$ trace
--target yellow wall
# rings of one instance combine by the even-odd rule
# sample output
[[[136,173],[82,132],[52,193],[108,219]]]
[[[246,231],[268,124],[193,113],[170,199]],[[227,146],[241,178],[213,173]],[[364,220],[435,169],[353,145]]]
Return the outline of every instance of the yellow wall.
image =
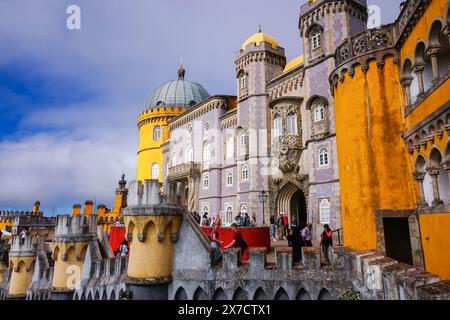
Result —
[[[181,223],[181,216],[125,216],[124,219],[127,226],[127,233],[132,235],[132,240],[128,266],[128,276],[135,278],[146,279],[150,279],[166,277],[171,275],[173,262],[173,244],[171,238],[171,233],[177,234]],[[138,233],[144,233],[146,236],[143,242],[138,240]],[[160,242],[156,236],[160,232],[164,234],[164,237]]]
[[[370,61],[368,71],[365,76],[359,65],[355,69],[355,73],[353,79],[346,75],[343,83],[339,82],[334,93],[339,173],[340,173],[341,211],[345,245],[357,249],[377,249],[375,219],[375,209],[411,209],[415,208],[414,193],[414,187],[411,177],[411,170],[404,142],[401,137],[403,127],[402,94],[398,71],[398,67],[393,63],[393,57],[388,56],[385,60],[385,67],[381,71],[374,60]]]
[[[435,214],[420,214],[419,216],[420,228],[424,253],[426,271],[439,275],[441,279],[450,280],[450,239],[447,231],[450,230],[450,213],[437,213]]]
[[[87,242],[67,243],[57,243],[53,243],[53,250],[54,258],[56,258],[54,268],[53,280],[52,287],[59,289],[74,289],[79,280],[80,282],[83,268],[85,254],[87,246]],[[63,262],[62,256],[64,253],[67,255],[65,260]],[[77,253],[81,258],[80,260],[76,259]]]
[[[418,40],[421,39],[427,44],[429,30],[435,17],[440,17],[445,23],[445,16],[449,1],[447,0],[432,0],[423,14],[414,27],[411,31],[401,49],[401,61],[404,61],[408,56],[413,62],[414,55],[414,51]]]
[[[153,163],[158,162],[160,167],[159,180],[162,181],[162,155],[161,144],[168,140],[170,136],[168,125],[167,125],[171,118],[185,111],[185,107],[166,107],[168,108],[163,108],[148,110],[144,111],[138,118],[139,138],[139,143],[137,157],[137,180],[142,180],[151,179],[151,167]],[[158,125],[161,126],[161,139],[157,140],[153,140],[153,128]]]
[[[10,257],[10,265],[12,268],[9,291],[9,295],[26,295],[27,290],[32,280],[34,265],[35,257]],[[16,271],[16,266],[19,265],[19,269],[20,270]]]

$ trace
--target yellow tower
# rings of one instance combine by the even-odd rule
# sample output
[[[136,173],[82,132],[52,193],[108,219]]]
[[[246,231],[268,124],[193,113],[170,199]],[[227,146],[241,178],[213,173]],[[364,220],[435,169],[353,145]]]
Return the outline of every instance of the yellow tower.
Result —
[[[402,96],[397,61],[390,52],[380,52],[378,59],[361,56],[358,61],[349,61],[349,67],[343,66],[340,74],[332,74],[334,94],[338,158],[340,181],[342,220],[344,235],[344,244],[355,249],[382,249],[383,245],[379,243],[381,228],[376,225],[380,210],[401,210],[414,209],[415,205],[414,187],[411,178],[411,172],[406,149],[402,140],[403,117],[402,108]]]
[[[174,117],[182,113],[199,102],[209,97],[208,92],[199,84],[184,79],[185,71],[182,66],[178,71],[178,80],[170,81],[160,86],[154,93],[151,98],[146,110],[141,113],[138,117],[139,141],[137,156],[137,180],[143,181],[147,179],[156,179],[162,182],[162,154],[161,145],[170,138],[169,134],[168,122]]]
[[[23,239],[19,236],[13,236],[11,248],[9,255],[9,264],[11,271],[12,269],[8,297],[13,299],[16,298],[22,299],[26,297],[28,287],[29,287],[32,281],[33,272],[36,259],[36,248],[37,238],[32,236],[27,236]]]
[[[165,199],[162,199],[158,180],[145,180],[143,185],[141,181],[132,181],[129,186],[130,192],[129,206],[124,211],[124,220],[127,231],[127,238],[131,243],[131,247],[128,266],[128,285],[135,285],[142,288],[142,284],[147,284],[147,290],[153,290],[150,296],[156,299],[165,297],[167,285],[171,280],[174,244],[178,238],[178,234],[182,219],[182,208],[176,205],[176,184],[170,183],[166,186]],[[139,294],[140,290],[133,290]]]
[[[52,294],[57,300],[60,295],[69,295],[73,294],[75,288],[80,284],[86,252],[90,241],[97,239],[97,215],[89,215],[86,217],[79,215],[72,216],[66,215],[58,215],[56,223],[56,231],[52,242],[53,250],[53,260],[55,261],[52,288]]]

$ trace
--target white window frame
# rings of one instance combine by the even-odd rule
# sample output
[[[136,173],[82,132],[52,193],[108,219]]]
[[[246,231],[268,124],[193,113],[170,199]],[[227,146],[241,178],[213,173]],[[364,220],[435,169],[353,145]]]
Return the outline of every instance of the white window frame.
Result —
[[[209,163],[211,159],[211,153],[210,144],[209,142],[205,142],[203,145],[202,155],[202,159],[203,163]]]
[[[293,113],[289,113],[286,119],[287,123],[287,134],[290,135],[295,135],[298,133],[297,122],[297,114]]]
[[[325,109],[324,105],[321,101],[316,103],[315,104],[313,109],[314,115],[314,122],[317,123],[321,122],[325,120]]]
[[[247,76],[244,72],[240,77],[239,81],[240,83],[240,89],[244,89],[246,88],[248,84],[247,80]]]
[[[240,142],[241,147],[242,146],[246,146],[247,144],[247,136],[244,132],[243,134],[241,134],[239,138]]]
[[[248,213],[248,208],[246,203],[242,203],[240,206],[240,212],[243,214]]]
[[[274,118],[273,123],[274,138],[276,138],[282,135],[282,117],[278,115]]]
[[[241,180],[244,181],[249,180],[249,168],[247,164],[244,164],[241,169]]]
[[[330,198],[320,198],[319,200],[318,198],[319,210],[319,214],[320,224],[324,225],[325,224],[330,224],[331,222],[331,203]]]
[[[160,125],[156,125],[155,127],[154,125],[153,132],[153,140],[155,140],[156,141],[161,139],[161,135],[162,129]]]
[[[151,178],[154,179],[159,179],[160,164],[158,162],[154,162],[153,164],[152,162],[151,169]]]
[[[202,181],[203,189],[209,189],[209,173],[204,173]]]
[[[202,207],[201,205],[202,211],[202,217],[206,212],[209,217],[209,203],[202,203]],[[206,207],[206,211],[205,209]]]
[[[233,186],[233,173],[230,171],[228,171],[226,175],[226,186],[229,187]],[[231,181],[230,183],[230,179],[231,177]]]
[[[186,148],[185,153],[185,163],[188,163],[193,162],[193,150],[192,145],[188,145]]]
[[[172,167],[178,166],[177,165],[177,156],[176,152],[173,152],[171,157],[171,161]]]
[[[322,31],[317,27],[316,27],[311,31],[310,36],[311,42],[311,48],[313,51],[320,48],[322,43]]]
[[[224,208],[222,220],[225,224],[229,224],[228,225],[233,223],[233,204],[231,203],[225,203],[224,206]]]
[[[230,159],[234,157],[234,137],[229,137],[226,142],[226,159]]]
[[[329,153],[328,148],[324,147],[320,147],[318,152],[318,156],[319,166],[322,167],[328,166],[330,162]]]

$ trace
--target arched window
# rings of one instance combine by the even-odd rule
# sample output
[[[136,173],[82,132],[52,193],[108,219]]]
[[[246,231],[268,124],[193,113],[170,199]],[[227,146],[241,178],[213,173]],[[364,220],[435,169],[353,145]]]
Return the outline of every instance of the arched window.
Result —
[[[234,139],[233,137],[229,137],[226,143],[226,158],[229,159],[234,157]]]
[[[205,214],[209,215],[209,206],[206,202],[205,204],[203,204],[202,208],[202,212],[203,216]]]
[[[320,223],[323,224],[329,224],[331,219],[330,220],[331,211],[331,207],[330,200],[327,198],[323,198],[325,199],[319,199],[319,207]]]
[[[210,127],[208,122],[205,122],[204,126],[203,127],[203,135],[204,139],[207,139],[208,137],[208,132]]]
[[[210,159],[210,155],[211,151],[210,150],[210,146],[209,142],[206,142],[203,147],[203,162],[205,163],[209,163]]]
[[[159,163],[153,163],[151,167],[151,175],[152,179],[158,179],[159,177],[159,173],[160,167]]]
[[[289,114],[287,117],[287,130],[289,135],[292,135],[297,134],[297,115],[295,114]]]
[[[227,204],[226,206],[225,213],[225,223],[232,223],[233,219],[233,206],[231,204]]]
[[[239,81],[240,83],[240,87],[241,89],[245,89],[247,86],[247,76],[244,72],[240,77]]]
[[[240,212],[243,214],[248,213],[247,205],[244,203],[242,204],[241,205]]]
[[[173,167],[175,167],[177,164],[177,156],[175,152],[172,154],[171,162]]]
[[[273,125],[274,135],[275,138],[281,136],[282,134],[282,120],[281,116],[277,115],[276,115],[273,121]]]
[[[203,176],[203,189],[208,189],[209,187],[209,173],[205,173]]]
[[[193,162],[193,149],[191,145],[189,145],[186,147],[185,154],[185,162],[188,163]]]
[[[192,125],[188,125],[187,130],[188,135],[190,136],[192,134],[193,128],[192,130]]]
[[[325,116],[325,111],[324,106],[322,101],[318,100],[315,101],[313,105],[314,121],[315,123],[320,122],[324,120]]]
[[[310,32],[310,36],[311,48],[313,50],[315,50],[321,47],[322,39],[321,40],[322,34],[321,30],[317,27],[316,27]]]
[[[226,178],[226,185],[228,186],[232,186],[233,184],[233,176],[231,172],[228,172]]]
[[[248,180],[249,178],[249,169],[247,165],[243,165],[242,168],[241,176],[242,180]]]
[[[158,125],[156,125],[153,130],[153,140],[160,140],[161,138],[161,127]]]
[[[325,148],[321,148],[319,151],[319,165],[321,166],[325,166],[329,164],[329,157],[328,150]]]

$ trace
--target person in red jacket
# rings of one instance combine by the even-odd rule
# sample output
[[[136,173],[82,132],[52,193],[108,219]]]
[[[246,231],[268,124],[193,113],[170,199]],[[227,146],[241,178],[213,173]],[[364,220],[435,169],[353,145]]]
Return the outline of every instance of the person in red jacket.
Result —
[[[284,219],[284,223],[285,233],[286,235],[289,234],[289,220],[287,214],[284,214],[283,219]]]
[[[329,247],[333,245],[332,238],[332,231],[328,224],[325,224],[324,226],[324,230],[321,236],[321,244],[322,250],[324,254],[325,259],[327,264],[330,264],[329,255]]]

